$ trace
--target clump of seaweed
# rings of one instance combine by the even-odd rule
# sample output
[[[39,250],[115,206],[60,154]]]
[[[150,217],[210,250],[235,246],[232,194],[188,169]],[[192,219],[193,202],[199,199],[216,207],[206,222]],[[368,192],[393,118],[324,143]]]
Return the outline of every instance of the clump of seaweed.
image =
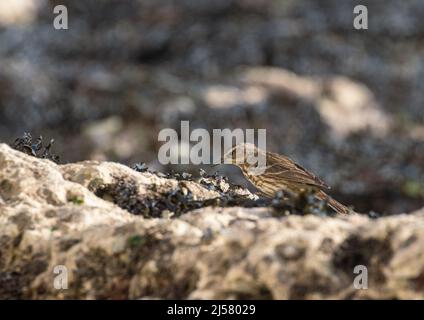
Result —
[[[204,186],[209,190],[217,191],[218,192],[223,193],[227,193],[233,186],[230,182],[229,184],[228,178],[218,174],[219,173],[214,173],[213,175],[209,175],[202,169],[201,168],[199,172],[200,178],[196,181],[200,184]],[[226,185],[230,187],[227,191],[225,188]],[[235,184],[234,187],[236,187]]]
[[[271,201],[271,207],[274,208],[274,212],[276,216],[293,215],[307,215],[330,216],[334,216],[337,214],[332,210],[331,210],[326,201],[316,198],[314,191],[309,190],[305,190],[297,194],[288,193],[284,193],[281,191],[277,192],[274,197]]]
[[[59,164],[59,156],[55,155],[56,154],[51,153],[51,149],[54,143],[54,139],[51,139],[49,143],[45,147],[43,144],[43,137],[41,136],[34,141],[30,133],[24,133],[22,137],[17,138],[12,145],[13,148],[28,155],[43,159],[47,159]]]
[[[138,188],[136,182],[132,180],[126,180],[122,178],[117,178],[115,183],[101,186],[95,191],[96,196],[100,197],[107,200],[110,200],[120,207],[135,215],[141,215],[146,218],[173,217],[178,217],[182,214],[195,209],[216,204],[214,199],[209,199],[204,201],[196,199],[190,190],[186,188],[184,182],[179,183],[176,188],[167,192],[161,193],[154,197],[142,197],[138,192]]]
[[[156,217],[161,216],[156,214],[150,209],[153,209],[147,200],[139,196],[138,191],[137,184],[133,181],[126,181],[122,178],[118,178],[115,183],[104,185],[99,186],[95,191],[96,196],[111,201],[123,209],[133,214],[137,215],[141,215],[147,217]]]
[[[139,162],[139,163],[134,164],[131,168],[136,171],[139,172],[146,172],[148,169],[147,165],[144,163]]]

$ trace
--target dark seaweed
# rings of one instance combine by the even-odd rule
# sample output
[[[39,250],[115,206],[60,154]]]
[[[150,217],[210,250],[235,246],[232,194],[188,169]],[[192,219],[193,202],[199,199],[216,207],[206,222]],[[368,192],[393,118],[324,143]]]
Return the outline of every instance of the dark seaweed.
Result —
[[[17,138],[12,145],[13,148],[28,155],[43,159],[47,159],[59,164],[59,158],[60,157],[50,152],[54,143],[54,139],[51,139],[49,143],[45,147],[43,144],[43,137],[41,136],[34,141],[30,133],[24,133],[22,137]]]
[[[150,188],[153,195],[146,197],[138,193],[138,188],[135,181],[121,178],[116,178],[116,182],[111,184],[102,186],[95,191],[96,195],[102,198],[111,200],[117,205],[135,215],[141,215],[146,218],[157,218],[166,216],[176,218],[187,212],[197,209],[210,206],[217,207],[232,207],[237,206],[249,208],[258,207],[267,207],[274,208],[274,216],[281,216],[293,214],[300,215],[305,215],[310,214],[324,216],[333,216],[334,214],[328,207],[326,202],[321,200],[316,199],[313,192],[304,192],[296,195],[278,192],[273,199],[266,198],[252,199],[238,193],[242,187],[228,183],[228,178],[218,174],[208,175],[202,169],[199,174],[199,178],[194,179],[192,175],[187,173],[170,173],[150,172],[161,177],[176,179],[179,183],[175,189],[162,193],[157,193],[156,188],[153,184]],[[202,200],[197,200],[187,186],[185,181],[194,181],[198,183],[209,190],[216,191],[219,195],[218,197]],[[140,172],[145,172],[149,169],[143,164],[133,169]],[[229,185],[228,189],[222,189],[223,182]]]
[[[139,162],[139,163],[134,164],[131,168],[136,171],[139,172],[146,172],[148,169],[147,165],[144,163]]]

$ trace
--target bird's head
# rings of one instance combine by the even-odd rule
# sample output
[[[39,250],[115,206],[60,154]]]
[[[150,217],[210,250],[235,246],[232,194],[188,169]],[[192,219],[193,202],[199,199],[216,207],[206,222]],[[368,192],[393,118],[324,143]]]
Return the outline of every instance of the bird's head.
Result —
[[[233,164],[239,166],[243,164],[253,164],[255,159],[260,151],[254,144],[248,143],[241,143],[226,151],[222,157],[221,162],[227,164]]]
[[[250,175],[254,175],[261,174],[265,171],[266,167],[266,152],[258,148],[254,144],[248,143],[241,143],[232,148],[225,152],[221,159],[220,164],[231,164],[235,165],[239,167]]]

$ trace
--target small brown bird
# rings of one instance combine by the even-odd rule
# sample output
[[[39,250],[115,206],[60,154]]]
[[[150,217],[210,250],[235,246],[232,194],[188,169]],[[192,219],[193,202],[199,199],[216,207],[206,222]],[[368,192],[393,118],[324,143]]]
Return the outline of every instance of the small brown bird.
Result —
[[[233,164],[238,166],[249,181],[267,197],[272,198],[277,191],[285,191],[289,193],[296,194],[306,190],[315,190],[315,198],[327,201],[330,207],[338,213],[345,214],[352,212],[352,210],[335,200],[325,193],[322,189],[329,189],[329,186],[313,174],[286,156],[264,151],[249,143],[242,143],[234,147],[224,154],[222,160],[227,164]],[[264,160],[264,166],[261,166],[260,158]]]

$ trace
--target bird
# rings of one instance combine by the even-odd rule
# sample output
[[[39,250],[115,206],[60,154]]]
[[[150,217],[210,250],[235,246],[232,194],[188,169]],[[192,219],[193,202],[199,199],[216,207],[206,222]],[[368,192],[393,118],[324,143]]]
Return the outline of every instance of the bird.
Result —
[[[290,194],[298,194],[302,192],[310,190],[314,191],[314,197],[320,200],[326,201],[329,207],[337,213],[342,214],[348,214],[354,211],[332,198],[323,190],[331,188],[318,177],[288,157],[275,153],[262,150],[258,148],[252,143],[240,143],[232,148],[223,155],[221,159],[223,164],[232,164],[238,166],[241,170],[243,174],[260,192],[264,196],[272,199],[276,193],[280,191]],[[260,166],[261,158],[265,160],[263,166]]]

